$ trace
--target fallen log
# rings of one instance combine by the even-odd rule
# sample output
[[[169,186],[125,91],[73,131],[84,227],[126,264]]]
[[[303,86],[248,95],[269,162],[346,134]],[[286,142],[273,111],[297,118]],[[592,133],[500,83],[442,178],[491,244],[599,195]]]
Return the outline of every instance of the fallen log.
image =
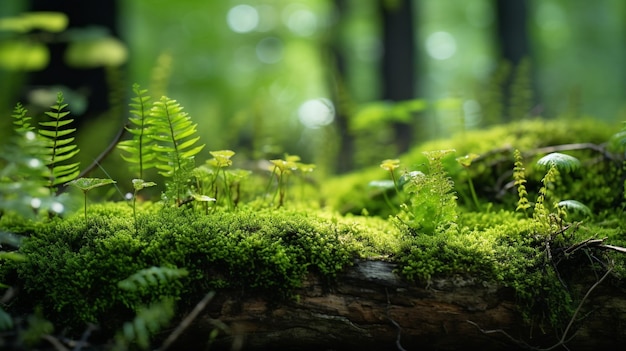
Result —
[[[217,293],[203,314],[194,321],[180,338],[173,349],[206,349],[209,344],[211,350],[415,350],[448,350],[471,349],[489,350],[542,349],[563,349],[561,331],[537,330],[523,321],[517,308],[512,291],[497,284],[471,277],[455,276],[444,279],[433,279],[426,287],[404,281],[393,272],[395,265],[386,261],[357,261],[338,277],[336,283],[329,287],[313,275],[307,277],[296,299],[278,303],[256,296],[241,297],[223,292]],[[604,284],[596,289],[584,303],[584,318],[579,328],[571,332],[572,338],[564,338],[568,350],[617,349],[626,342],[626,295],[623,289]],[[210,343],[209,335],[217,320],[229,326],[229,332]]]

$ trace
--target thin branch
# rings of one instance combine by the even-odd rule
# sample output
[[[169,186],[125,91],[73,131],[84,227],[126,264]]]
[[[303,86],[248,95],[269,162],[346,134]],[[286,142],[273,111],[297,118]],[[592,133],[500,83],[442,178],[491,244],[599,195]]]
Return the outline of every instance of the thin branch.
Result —
[[[125,123],[120,129],[115,136],[111,143],[96,157],[93,162],[78,175],[77,178],[80,178],[85,176],[95,169],[101,162],[105,158],[113,151],[116,146],[121,140],[125,134],[127,125]]]
[[[593,286],[589,288],[577,307],[564,332],[562,336],[560,341],[556,344],[549,348],[543,350],[550,350],[555,348],[558,346],[563,345],[575,335],[573,335],[568,339],[566,340],[568,333],[582,306],[587,299],[595,288],[605,280],[608,275],[612,272],[613,266],[607,270],[607,271]]]
[[[162,345],[157,351],[164,351],[171,346],[174,342],[200,313],[213,298],[216,292],[212,291],[205,295],[205,296],[194,308],[177,327],[167,338]]]
[[[576,333],[574,333],[568,337],[571,328],[583,305],[590,295],[593,290],[602,283],[611,272],[613,268],[612,267],[595,283],[589,288],[577,307],[562,335],[559,341],[553,345],[547,348],[541,348],[533,347],[521,340],[515,338],[501,329],[486,330],[481,328],[478,324],[469,320],[465,321],[475,326],[482,334],[491,334],[498,333],[503,335],[516,344],[525,348],[540,351],[549,351],[558,347],[562,347],[568,349],[565,344],[570,341],[575,337]]]

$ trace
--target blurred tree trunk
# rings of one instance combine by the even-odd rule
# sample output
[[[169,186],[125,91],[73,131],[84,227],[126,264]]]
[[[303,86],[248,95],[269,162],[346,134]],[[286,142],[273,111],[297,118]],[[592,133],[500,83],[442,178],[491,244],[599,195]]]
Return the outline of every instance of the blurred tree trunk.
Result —
[[[57,85],[62,85],[86,95],[88,103],[87,109],[82,119],[108,111],[109,107],[109,92],[105,67],[86,69],[78,69],[70,67],[64,62],[64,56],[67,45],[66,41],[49,43],[50,55],[50,63],[44,70],[30,73],[28,83],[31,87],[43,87]],[[91,1],[69,0],[60,1],[40,0],[31,0],[28,7],[32,11],[52,11],[65,13],[69,18],[68,30],[90,28],[107,30],[112,36],[117,36],[117,1]]]
[[[417,6],[413,0],[405,0],[393,1],[379,0],[381,17],[383,54],[381,64],[382,84],[381,91],[383,100],[398,101],[414,99],[417,92],[415,75],[416,57],[415,26],[413,12],[413,6]],[[405,123],[396,122],[393,126],[396,140],[396,146],[399,153],[407,151],[411,145],[413,137],[412,129]]]
[[[526,0],[496,0],[498,46],[500,51],[501,57],[512,64],[517,65],[523,58],[528,57],[530,53],[527,27],[528,9]]]
[[[512,70],[504,83],[510,88],[503,95],[508,110],[504,117],[508,120],[518,120],[532,113],[535,108],[538,87],[535,82],[527,24],[528,20],[528,2],[524,0],[496,0],[497,30],[497,46],[504,65],[510,65]]]
[[[349,128],[349,119],[354,113],[352,103],[346,82],[346,61],[342,51],[342,47],[338,33],[341,29],[340,24],[335,27],[335,32],[327,44],[328,50],[327,56],[330,91],[331,97],[335,105],[335,125],[337,129],[338,147],[337,162],[335,166],[335,172],[342,173],[349,171],[353,168],[354,145]],[[339,21],[345,17],[348,5],[346,0],[335,0]]]

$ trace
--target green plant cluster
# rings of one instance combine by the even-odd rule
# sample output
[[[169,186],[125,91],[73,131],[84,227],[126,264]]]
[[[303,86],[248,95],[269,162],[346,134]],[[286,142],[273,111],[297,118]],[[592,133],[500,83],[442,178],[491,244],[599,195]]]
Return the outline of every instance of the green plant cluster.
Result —
[[[579,145],[566,153],[578,158],[583,163],[585,171],[562,175],[562,181],[565,186],[561,188],[563,198],[575,198],[584,203],[596,213],[612,210],[623,202],[622,191],[615,192],[615,184],[623,184],[623,168],[620,160],[605,158],[602,146],[610,140],[614,140],[615,126],[590,119],[566,119],[542,120],[527,119],[478,130],[470,130],[420,144],[397,159],[401,162],[400,173],[419,170],[429,163],[424,153],[436,150],[455,150],[458,158],[474,155],[470,165],[466,166],[452,158],[444,159],[444,168],[454,183],[460,206],[478,208],[471,191],[475,191],[480,207],[493,206],[505,209],[516,208],[518,199],[515,188],[510,185],[510,172],[515,168],[513,152],[517,149],[522,152],[522,158],[526,165],[527,190],[534,196],[541,185],[541,180],[546,172],[534,163],[546,153],[545,148],[561,145]],[[382,188],[370,186],[372,181],[385,178],[379,167],[374,166],[327,180],[322,190],[328,204],[342,213],[361,214],[365,209],[369,215],[379,215],[384,218],[397,212],[385,203]],[[388,192],[391,201],[397,207],[401,202]]]
[[[411,282],[429,284],[434,278],[466,274],[512,288],[526,318],[552,328],[571,318],[577,295],[567,287],[564,280],[577,278],[570,262],[577,262],[580,270],[597,274],[611,265],[618,277],[626,272],[625,259],[606,252],[593,256],[606,267],[586,264],[588,248],[566,254],[568,246],[602,234],[616,246],[626,242],[620,233],[625,225],[614,209],[625,209],[623,131],[610,134],[603,127],[572,121],[567,132],[560,131],[563,122],[522,121],[480,132],[469,132],[451,141],[432,141],[397,159],[385,159],[378,169],[338,178],[347,191],[338,190],[332,179],[323,185],[334,194],[320,193],[330,208],[324,209],[301,192],[300,202],[292,201],[294,175],[303,187],[314,166],[302,163],[295,154],[268,161],[265,191],[254,201],[242,202],[242,184],[252,172],[232,168],[234,150],[209,151],[213,158],[197,167],[194,157],[203,150],[193,122],[176,101],[165,97],[151,103],[146,91],[135,85],[129,125],[130,138],[117,145],[138,177],[131,180],[134,190],[131,201],[87,204],[88,191],[117,180],[78,177],[78,165],[70,160],[77,152],[62,96],[46,115],[52,119],[39,125],[47,131],[36,133],[25,110],[19,104],[14,111],[16,137],[11,142],[19,156],[1,156],[5,167],[0,176],[0,216],[0,239],[7,243],[19,235],[11,244],[20,250],[4,253],[0,282],[23,287],[9,313],[31,313],[36,300],[42,318],[32,318],[50,334],[47,318],[77,334],[88,323],[108,323],[103,328],[121,350],[133,344],[147,350],[150,338],[180,311],[187,310],[210,291],[227,291],[234,294],[262,294],[275,301],[291,297],[307,275],[314,274],[329,283],[357,257],[389,260],[398,263],[398,273]],[[33,223],[23,213],[49,207],[38,205],[36,199],[63,200],[54,193],[63,184],[82,190],[83,212],[49,213]],[[162,201],[137,201],[139,192],[158,183],[143,179],[147,169],[157,170],[165,183]],[[555,143],[574,143],[584,129],[592,142],[612,140],[613,150],[586,144],[565,153],[553,151]],[[14,327],[10,314],[0,310],[0,326]],[[589,220],[585,227],[573,220]],[[381,167],[389,179],[381,180]]]

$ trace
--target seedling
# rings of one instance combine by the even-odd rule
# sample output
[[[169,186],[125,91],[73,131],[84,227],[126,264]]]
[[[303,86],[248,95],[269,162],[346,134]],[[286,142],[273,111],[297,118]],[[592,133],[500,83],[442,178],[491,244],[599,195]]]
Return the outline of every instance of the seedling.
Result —
[[[133,179],[132,182],[134,190],[132,202],[134,220],[135,222],[135,228],[137,232],[138,230],[137,220],[136,209],[136,203],[137,193],[141,190],[147,187],[155,186],[157,184],[153,182],[147,182],[142,179]]]
[[[116,183],[117,182],[111,179],[91,178],[79,178],[69,182],[68,185],[75,187],[79,189],[83,192],[84,198],[84,212],[85,222],[87,219],[87,192],[95,188],[110,184]]]
[[[215,190],[215,194],[217,194],[217,180],[221,169],[222,173],[224,185],[224,191],[226,195],[228,201],[228,205],[231,210],[234,206],[228,183],[226,172],[224,168],[231,166],[232,162],[231,157],[235,155],[235,152],[230,150],[221,150],[217,151],[210,151],[210,153],[214,158],[208,161],[214,168],[216,168],[215,176],[212,182],[212,186]]]
[[[272,173],[270,177],[270,182],[268,185],[268,191],[271,184],[272,178],[276,175],[278,184],[277,189],[277,194],[279,194],[279,200],[278,207],[281,207],[284,203],[286,192],[288,176],[290,174],[298,168],[297,163],[300,159],[300,157],[296,155],[285,155],[285,159],[278,159],[270,160],[273,166],[272,169]],[[274,198],[275,200],[276,195],[275,193]]]
[[[397,194],[399,194],[399,191],[397,181],[395,177],[395,175],[394,170],[398,168],[401,162],[397,159],[387,159],[383,161],[382,162],[380,166],[380,167],[388,171],[389,172],[395,188]]]
[[[462,165],[467,174],[468,178],[468,184],[472,199],[477,210],[480,211],[481,209],[477,196],[473,182],[468,170],[471,165],[473,161],[480,156],[476,154],[468,154],[468,155],[461,157],[456,158],[460,165]]]

